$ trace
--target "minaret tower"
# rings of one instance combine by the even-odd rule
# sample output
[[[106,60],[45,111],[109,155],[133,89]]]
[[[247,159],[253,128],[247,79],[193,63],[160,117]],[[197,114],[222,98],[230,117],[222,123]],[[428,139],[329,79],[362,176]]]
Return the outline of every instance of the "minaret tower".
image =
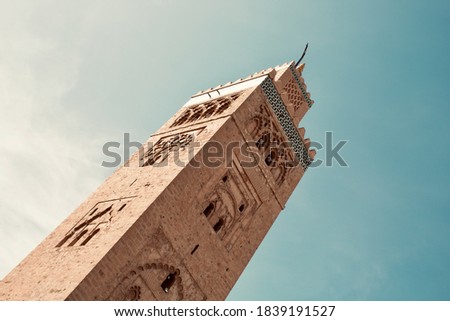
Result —
[[[302,77],[303,64],[297,68],[293,63],[287,63],[220,86],[197,93],[136,152],[123,166],[118,169],[13,270],[0,283],[0,300],[224,300],[236,282],[313,159],[315,151],[309,149],[309,140],[304,138],[305,130],[297,125],[313,103]]]

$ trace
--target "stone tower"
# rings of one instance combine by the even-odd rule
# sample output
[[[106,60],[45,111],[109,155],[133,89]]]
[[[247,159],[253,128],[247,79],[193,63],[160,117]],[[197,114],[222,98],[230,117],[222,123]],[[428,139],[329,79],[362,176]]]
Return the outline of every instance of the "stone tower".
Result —
[[[117,170],[14,269],[0,282],[0,300],[221,300],[225,299],[278,215],[314,157],[315,152],[309,149],[309,140],[304,138],[305,130],[297,126],[312,104],[301,74],[304,64],[295,69],[294,62],[256,73],[248,77],[197,93],[132,156],[128,162]]]

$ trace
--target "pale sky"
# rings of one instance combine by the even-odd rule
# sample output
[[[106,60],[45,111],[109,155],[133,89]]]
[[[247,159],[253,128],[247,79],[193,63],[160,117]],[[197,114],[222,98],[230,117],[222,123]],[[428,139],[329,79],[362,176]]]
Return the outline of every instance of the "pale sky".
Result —
[[[450,300],[450,245],[449,102],[450,2],[435,0],[360,1],[354,0],[240,1],[10,1],[0,0],[0,150],[0,279],[16,265],[114,170],[102,167],[102,145],[108,141],[123,142],[123,133],[130,133],[132,139],[143,142],[186,102],[194,93],[297,58],[309,41],[304,77],[315,103],[301,124],[312,140],[325,144],[325,132],[333,132],[333,144],[348,139],[340,154],[350,166],[321,166],[309,169],[230,295],[230,300]],[[317,156],[324,159],[324,149]]]

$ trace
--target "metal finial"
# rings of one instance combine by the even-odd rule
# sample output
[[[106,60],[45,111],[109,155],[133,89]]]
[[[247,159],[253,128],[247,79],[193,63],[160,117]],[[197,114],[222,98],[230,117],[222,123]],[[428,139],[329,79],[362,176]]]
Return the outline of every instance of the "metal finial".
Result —
[[[303,52],[303,53],[298,61],[296,62],[295,67],[299,67],[298,66],[301,62],[305,55],[308,48],[309,43],[307,43]]]

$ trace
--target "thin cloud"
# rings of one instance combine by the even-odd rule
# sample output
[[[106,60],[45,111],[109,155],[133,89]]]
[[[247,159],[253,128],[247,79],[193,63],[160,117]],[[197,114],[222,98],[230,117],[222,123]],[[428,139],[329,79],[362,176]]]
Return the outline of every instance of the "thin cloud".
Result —
[[[0,119],[0,149],[2,153],[0,160],[0,214],[0,278],[6,274],[60,222],[100,181],[103,174],[98,168],[100,163],[93,155],[98,154],[97,147],[101,140],[97,133],[89,132],[82,125],[86,120],[74,111],[70,111],[62,104],[63,98],[77,83],[80,60],[77,45],[62,47],[56,38],[36,35],[29,23],[37,12],[30,8],[13,3],[0,12],[0,38],[2,42],[2,48],[0,52],[0,105],[2,117]]]

